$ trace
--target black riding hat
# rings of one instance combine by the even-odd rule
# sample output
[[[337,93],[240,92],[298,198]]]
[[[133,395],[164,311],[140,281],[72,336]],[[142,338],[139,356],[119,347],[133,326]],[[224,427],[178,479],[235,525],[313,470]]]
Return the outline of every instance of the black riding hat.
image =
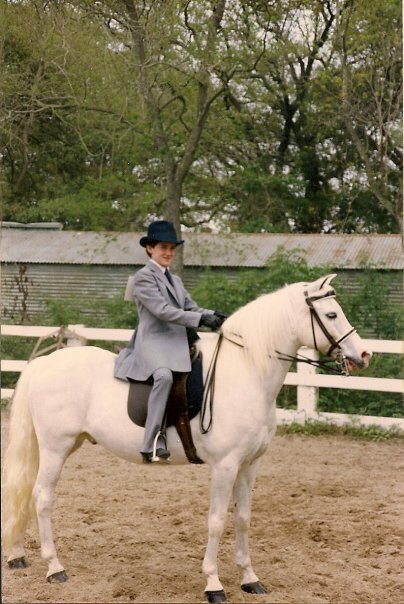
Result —
[[[169,243],[173,243],[177,245],[180,245],[184,243],[184,240],[177,240],[177,235],[173,224],[170,222],[162,220],[158,220],[160,221],[155,221],[149,225],[147,235],[140,239],[140,244],[142,247],[146,247],[146,245],[160,242]]]

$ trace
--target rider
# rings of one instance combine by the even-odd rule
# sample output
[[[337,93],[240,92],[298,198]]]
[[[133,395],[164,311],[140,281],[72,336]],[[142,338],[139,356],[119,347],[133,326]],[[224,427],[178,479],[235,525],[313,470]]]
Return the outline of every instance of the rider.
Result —
[[[134,296],[138,311],[139,323],[128,346],[117,357],[115,368],[115,377],[138,381],[146,381],[152,375],[153,385],[149,398],[144,438],[141,454],[145,463],[153,461],[153,447],[154,441],[161,428],[168,399],[173,382],[173,372],[185,373],[191,371],[191,366],[187,332],[187,328],[206,326],[214,330],[220,328],[225,316],[218,312],[198,307],[185,288],[180,277],[171,273],[169,268],[176,254],[176,247],[185,241],[177,239],[175,228],[171,222],[160,220],[149,225],[147,235],[140,239],[140,245],[145,248],[150,259],[146,266],[139,270],[134,276]],[[163,438],[159,437],[157,443],[156,456],[161,459],[167,459],[170,455]]]

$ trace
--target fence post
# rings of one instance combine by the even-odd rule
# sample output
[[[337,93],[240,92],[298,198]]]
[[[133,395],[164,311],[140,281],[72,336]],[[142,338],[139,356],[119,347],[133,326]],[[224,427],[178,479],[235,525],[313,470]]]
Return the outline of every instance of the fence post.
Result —
[[[77,324],[75,325],[69,325],[67,329],[66,340],[66,346],[70,347],[73,346],[82,346],[87,344],[87,339],[80,335],[76,332],[85,327],[83,324]]]
[[[314,386],[302,386],[300,384],[297,388],[297,411],[303,411],[309,414],[317,412],[317,407],[319,388]],[[316,368],[306,363],[297,363],[297,372],[300,374],[308,375],[316,373]],[[299,350],[305,356],[314,360],[318,360],[319,356],[318,352],[316,350],[308,348],[304,348]]]

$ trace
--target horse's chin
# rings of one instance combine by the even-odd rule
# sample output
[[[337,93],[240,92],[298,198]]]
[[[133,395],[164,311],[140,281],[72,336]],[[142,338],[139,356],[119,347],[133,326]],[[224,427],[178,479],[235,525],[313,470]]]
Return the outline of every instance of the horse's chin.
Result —
[[[344,357],[344,360],[343,360],[341,369],[344,369],[347,373],[348,374],[359,371],[367,366],[369,364],[364,360],[359,360],[347,357]],[[334,361],[338,362],[336,356],[332,354],[332,359],[333,357]]]
[[[350,373],[364,369],[368,367],[371,354],[365,353],[362,356],[361,360],[359,362],[347,357],[345,361],[348,372]]]
[[[359,371],[363,366],[363,362],[360,367],[358,364],[357,364],[352,360],[347,358],[346,361],[346,366],[349,374],[353,373],[355,371]]]

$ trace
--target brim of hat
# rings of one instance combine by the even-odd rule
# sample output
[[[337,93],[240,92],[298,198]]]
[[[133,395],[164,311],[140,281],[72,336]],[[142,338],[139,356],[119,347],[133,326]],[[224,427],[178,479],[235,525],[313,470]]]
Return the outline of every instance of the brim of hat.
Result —
[[[161,242],[164,243],[173,243],[178,246],[183,244],[185,240],[176,241],[160,239],[152,239],[146,236],[145,236],[141,238],[139,242],[142,247],[146,247],[149,244],[153,244]]]

